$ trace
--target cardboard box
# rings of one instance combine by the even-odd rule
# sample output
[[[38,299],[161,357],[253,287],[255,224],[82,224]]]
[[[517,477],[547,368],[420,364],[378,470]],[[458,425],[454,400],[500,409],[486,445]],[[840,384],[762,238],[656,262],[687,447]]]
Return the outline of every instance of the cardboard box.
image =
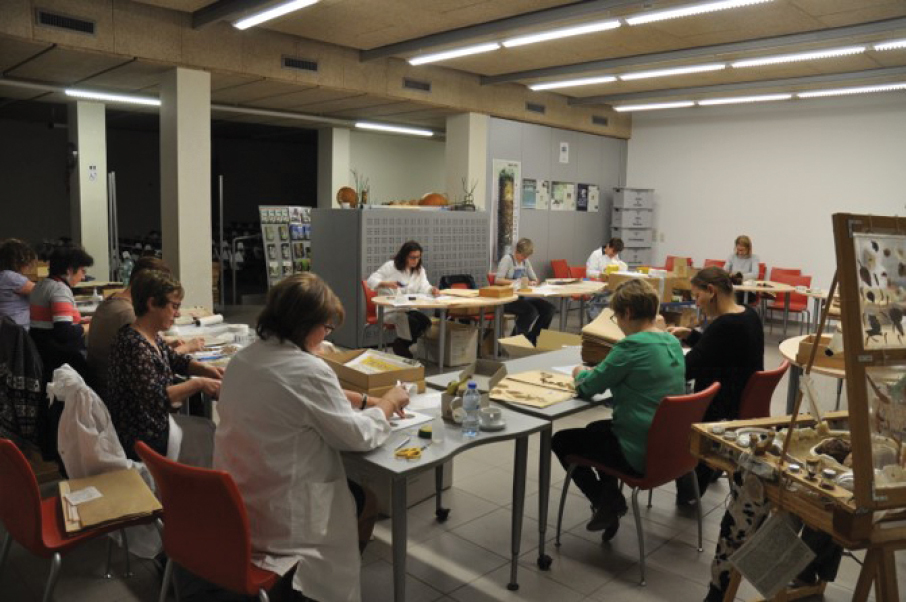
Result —
[[[343,454],[343,461],[348,478],[371,490],[376,495],[378,511],[381,515],[392,516],[392,486],[390,477],[354,454]],[[435,470],[425,470],[407,477],[407,507],[411,507],[435,495],[436,489]],[[443,489],[447,490],[452,486],[453,460],[451,459],[444,463],[444,472],[442,484]]]
[[[665,310],[661,311],[661,315],[663,316],[667,326],[677,326],[691,328],[695,326],[698,322],[698,312],[696,307],[680,307],[678,308]]]
[[[505,378],[507,374],[506,366],[501,362],[490,360],[477,360],[461,372],[457,379],[461,383],[467,380],[475,381],[481,394],[480,407],[484,408],[490,405],[489,393],[495,385]],[[452,421],[452,409],[461,402],[454,404],[454,400],[461,397],[462,390],[453,395],[444,391],[441,397],[441,406],[443,418],[448,421]]]
[[[839,370],[845,370],[845,358],[843,354],[839,352],[829,357],[825,352],[831,340],[831,335],[822,335],[815,358],[814,365]],[[815,335],[809,335],[800,342],[795,362],[804,368],[807,365],[812,348],[815,344]]]
[[[457,322],[446,321],[444,325],[445,329],[444,353],[445,365],[454,366],[469,364],[475,361],[477,355],[478,341],[478,329],[476,325],[470,324],[461,324]],[[436,363],[439,358],[439,343],[440,327],[438,323],[434,323],[424,336],[418,340],[418,356],[422,359]]]
[[[607,276],[608,290],[615,291],[618,286],[624,282],[631,279],[644,279],[658,294],[662,303],[672,301],[672,286],[669,291],[665,290],[665,279],[640,273],[615,273]]]
[[[580,335],[548,330],[541,330],[535,347],[524,335],[502,338],[499,341],[508,354],[510,358],[514,359],[556,350],[569,346],[578,346],[582,343]]]
[[[490,285],[490,286],[479,288],[479,297],[503,298],[508,297],[513,295],[513,288],[509,285]]]
[[[368,350],[364,349],[359,349],[323,355],[322,357],[334,371],[337,375],[343,388],[372,395],[382,395],[399,381],[417,383],[420,392],[424,392],[424,367],[415,360],[405,360],[401,358],[395,358],[411,364],[412,367],[375,374],[367,374],[344,365]]]

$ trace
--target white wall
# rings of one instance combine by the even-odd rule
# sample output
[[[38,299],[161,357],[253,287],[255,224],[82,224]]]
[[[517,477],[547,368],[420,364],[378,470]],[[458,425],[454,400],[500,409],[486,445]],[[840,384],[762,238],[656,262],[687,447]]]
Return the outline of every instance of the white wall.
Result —
[[[417,199],[430,192],[445,192],[445,145],[443,141],[388,134],[377,134],[351,131],[350,167],[370,180],[370,203],[381,204],[394,200]],[[354,187],[353,176],[349,174],[348,185]]]
[[[698,266],[707,258],[725,259],[732,251],[734,237],[744,233],[752,237],[754,252],[771,267],[801,268],[817,284],[828,286],[835,270],[835,256],[830,215],[840,211],[890,215],[906,213],[906,95],[899,93],[745,106],[700,108],[634,115],[628,157],[626,186],[655,188],[655,223],[662,238],[655,246],[655,262],[662,262],[667,254],[692,256]]]

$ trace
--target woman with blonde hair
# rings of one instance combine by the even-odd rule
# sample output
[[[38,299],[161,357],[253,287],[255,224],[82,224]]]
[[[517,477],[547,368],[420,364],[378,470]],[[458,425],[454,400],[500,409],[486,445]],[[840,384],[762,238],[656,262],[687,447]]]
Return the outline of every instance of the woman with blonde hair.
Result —
[[[534,345],[541,330],[549,327],[556,309],[551,303],[539,298],[521,298],[504,306],[504,312],[515,315],[516,320],[512,336],[523,334]],[[499,262],[496,274],[495,284],[512,284],[523,278],[527,278],[530,284],[534,285],[538,284],[538,279],[528,258],[533,254],[534,249],[532,239],[522,238],[517,243],[513,253],[505,255]]]

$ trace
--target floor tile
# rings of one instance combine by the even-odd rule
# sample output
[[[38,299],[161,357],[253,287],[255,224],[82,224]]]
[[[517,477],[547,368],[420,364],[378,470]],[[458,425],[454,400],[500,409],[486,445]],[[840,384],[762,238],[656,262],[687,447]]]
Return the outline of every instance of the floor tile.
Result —
[[[506,587],[510,580],[510,566],[505,566],[461,588],[450,594],[453,599],[462,602],[578,602],[582,599],[583,595],[537,572],[523,568],[518,572],[517,579],[519,590],[511,591]]]
[[[392,564],[384,560],[380,560],[363,567],[361,572],[362,584],[362,602],[386,602],[393,599],[393,579]],[[405,593],[407,602],[432,602],[442,597],[443,593],[410,575],[406,575]]]
[[[513,473],[511,469],[507,470],[497,467],[488,470],[464,479],[457,481],[457,488],[494,503],[502,506],[511,503],[513,495]],[[527,474],[525,492],[526,496],[538,490],[538,483],[531,474]]]
[[[509,559],[502,557],[480,547],[452,533],[443,533],[437,536],[414,545],[410,548],[407,563],[407,572],[444,593],[449,593],[505,565],[509,566]]]
[[[633,566],[625,571],[615,579],[610,581],[592,594],[591,599],[603,602],[674,602],[699,601],[703,599],[707,590],[700,584],[655,567],[648,567],[646,574],[646,586],[639,585],[639,571],[637,566]]]
[[[453,534],[507,559],[511,558],[511,512],[507,509],[502,508],[456,528],[452,530]],[[524,516],[522,528],[522,535],[520,549],[520,553],[527,552],[537,548],[537,521]]]

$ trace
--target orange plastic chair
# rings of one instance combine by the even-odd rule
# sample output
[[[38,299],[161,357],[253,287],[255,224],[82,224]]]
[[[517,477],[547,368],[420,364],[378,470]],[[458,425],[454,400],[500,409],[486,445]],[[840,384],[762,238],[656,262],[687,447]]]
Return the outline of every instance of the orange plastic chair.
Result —
[[[741,395],[739,414],[738,419],[744,419],[765,418],[770,416],[770,408],[772,396],[777,385],[788,369],[790,365],[789,361],[785,360],[777,369],[766,371],[758,371],[751,375]]]
[[[496,280],[496,273],[492,272],[487,272],[487,277],[489,285],[494,285],[494,284]]]
[[[233,479],[226,472],[187,466],[171,461],[157,453],[141,441],[134,447],[138,455],[146,465],[154,478],[164,510],[163,543],[168,560],[163,579],[160,601],[164,602],[171,579],[174,562],[195,575],[225,589],[248,596],[257,596],[263,602],[269,601],[266,590],[271,589],[280,576],[251,564],[251,543],[249,522],[245,506]]]
[[[704,262],[704,267],[709,267],[714,266],[724,268],[726,264],[726,260],[706,259]]]
[[[551,266],[553,273],[554,278],[570,278],[570,269],[566,260],[551,260]]]
[[[666,255],[665,266],[656,269],[662,269],[671,273],[674,269],[675,263],[677,256]],[[691,258],[686,258],[688,268],[691,267]]]
[[[800,335],[805,325],[811,321],[811,316],[808,306],[808,297],[800,293],[790,292],[789,311],[790,314],[805,314],[807,317],[807,321],[800,320]],[[773,268],[771,274],[772,281],[793,286],[803,286],[807,287],[811,286],[811,276],[806,276],[783,273],[784,272],[777,273],[777,268]],[[778,293],[772,303],[768,304],[765,310],[766,312],[783,311],[785,302],[786,293]],[[769,323],[769,332],[772,332],[772,323]]]
[[[591,467],[597,471],[615,477],[632,488],[632,505],[639,545],[641,585],[645,585],[645,559],[644,538],[637,494],[643,490],[651,490],[692,472],[699,460],[690,453],[691,424],[702,422],[705,412],[720,388],[720,383],[715,383],[706,389],[696,394],[665,397],[659,405],[648,433],[646,456],[646,467],[644,476],[625,474],[603,464],[578,456],[567,456],[568,469],[561,495],[557,524],[556,545],[560,545],[562,519],[567,493],[575,468],[579,466]],[[702,517],[700,496],[697,479],[693,479],[697,502],[696,507],[698,522],[698,551],[702,552]],[[605,530],[604,535],[605,540],[612,538],[616,532],[616,528]]]
[[[781,268],[775,267],[771,269],[770,281],[777,281],[775,276],[786,275],[794,275],[798,276],[801,275],[801,269]]]
[[[51,559],[51,569],[46,583],[42,601],[50,602],[62,566],[62,556],[80,544],[110,532],[141,524],[153,523],[157,516],[143,517],[70,533],[65,533],[61,499],[57,496],[42,499],[33,470],[20,450],[8,439],[0,439],[0,514],[0,519],[7,531],[0,553],[0,572],[4,567],[13,539],[34,555]],[[105,576],[110,577],[108,554]],[[126,546],[127,570],[128,575],[128,550]]]
[[[362,287],[366,303],[366,314],[365,318],[366,322],[366,326],[375,325],[378,323],[377,308],[373,301],[377,294],[376,292],[368,287],[366,280],[361,280]],[[384,330],[395,330],[395,325],[384,321]]]
[[[569,277],[574,278],[584,279],[587,274],[587,266],[569,266]]]

